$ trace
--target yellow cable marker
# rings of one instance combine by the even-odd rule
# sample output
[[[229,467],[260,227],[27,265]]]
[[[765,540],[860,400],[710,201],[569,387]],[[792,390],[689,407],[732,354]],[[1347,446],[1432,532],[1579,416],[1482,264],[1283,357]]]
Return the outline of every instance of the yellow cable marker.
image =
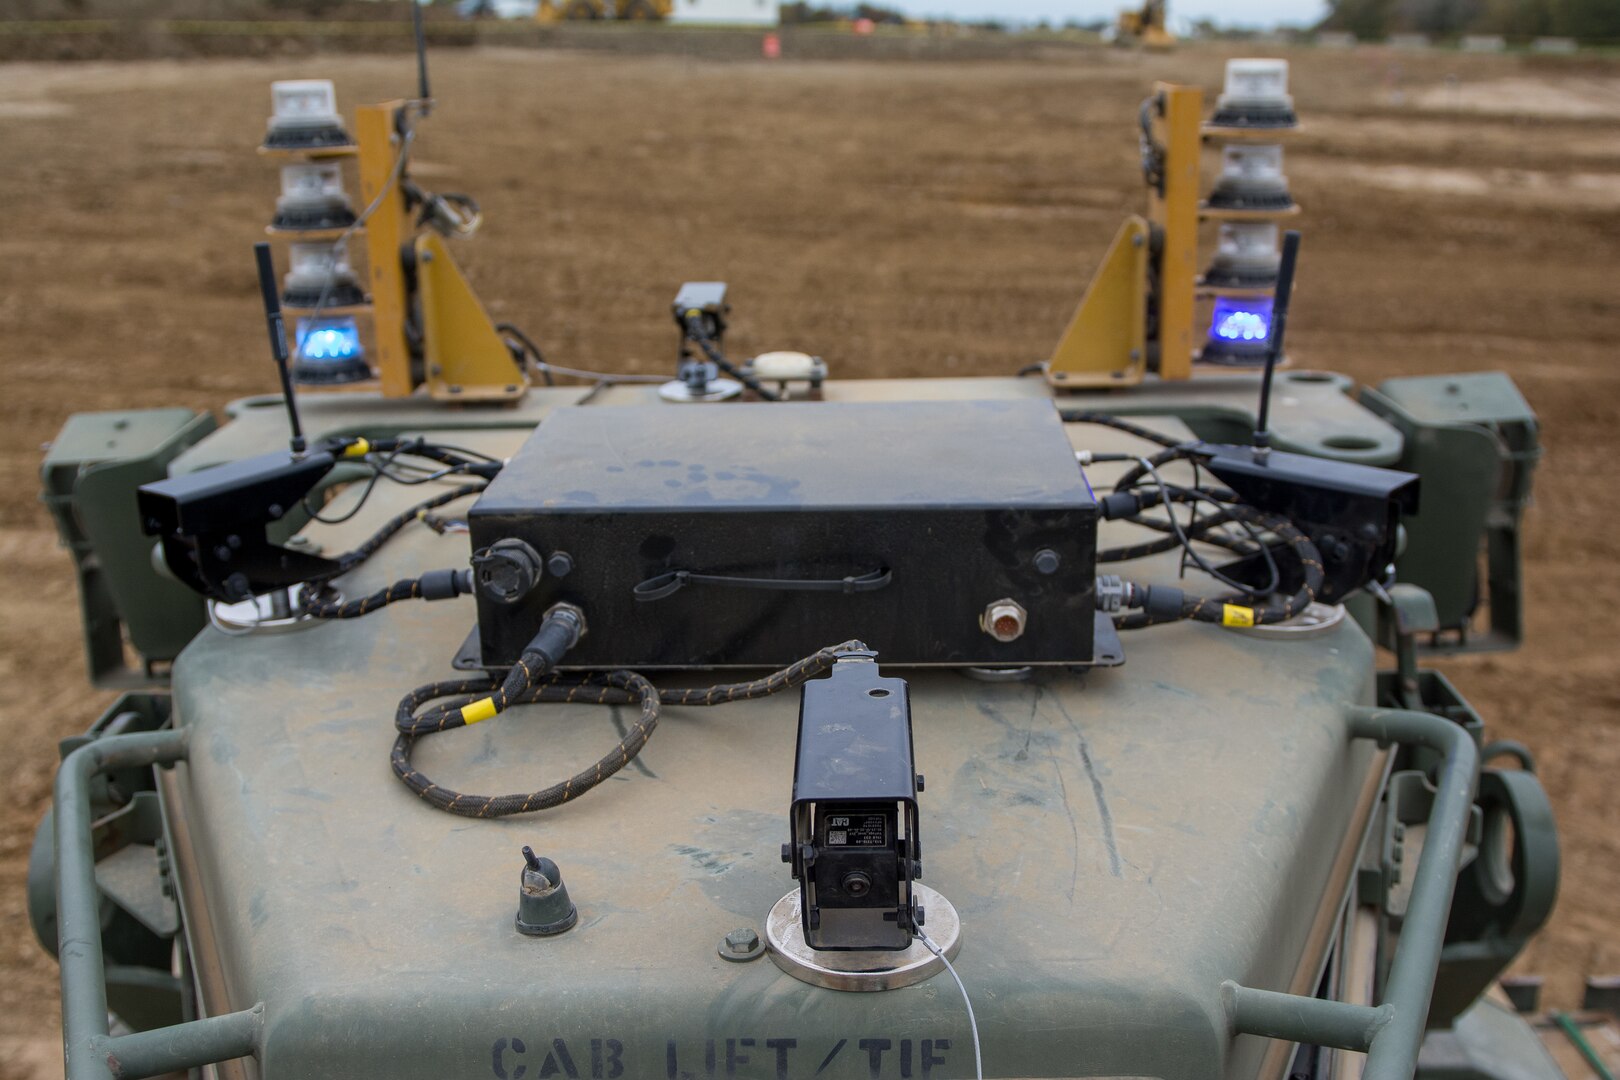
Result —
[[[364,438],[358,438],[343,451],[343,457],[360,457],[364,456],[370,452],[371,448],[369,441]]]
[[[497,715],[497,710],[493,698],[487,697],[471,703],[461,709],[461,715],[465,725],[471,725],[491,718]]]
[[[1255,612],[1253,608],[1227,604],[1223,606],[1222,625],[1229,627],[1251,627],[1255,625]]]

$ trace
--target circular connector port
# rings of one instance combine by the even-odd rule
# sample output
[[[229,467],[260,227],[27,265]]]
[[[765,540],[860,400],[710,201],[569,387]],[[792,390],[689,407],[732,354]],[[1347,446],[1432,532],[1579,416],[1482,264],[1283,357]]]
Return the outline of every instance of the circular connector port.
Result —
[[[472,562],[478,587],[490,599],[503,604],[514,604],[521,600],[538,585],[544,574],[542,559],[532,547],[520,539],[506,538],[497,541],[488,548],[473,555]]]
[[[996,640],[1004,643],[1013,641],[1021,637],[1025,630],[1027,619],[1027,612],[1021,605],[1011,598],[1004,598],[992,602],[987,606],[980,620],[981,629]]]

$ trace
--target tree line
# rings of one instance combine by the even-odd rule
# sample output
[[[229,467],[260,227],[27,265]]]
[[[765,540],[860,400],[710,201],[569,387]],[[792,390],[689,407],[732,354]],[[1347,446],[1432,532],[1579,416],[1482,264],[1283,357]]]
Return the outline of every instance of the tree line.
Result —
[[[1379,40],[1392,33],[1413,32],[1448,38],[1468,34],[1495,34],[1518,40],[1547,36],[1570,37],[1585,41],[1620,41],[1620,0],[1329,0],[1330,12],[1320,29],[1352,32],[1364,40]]]

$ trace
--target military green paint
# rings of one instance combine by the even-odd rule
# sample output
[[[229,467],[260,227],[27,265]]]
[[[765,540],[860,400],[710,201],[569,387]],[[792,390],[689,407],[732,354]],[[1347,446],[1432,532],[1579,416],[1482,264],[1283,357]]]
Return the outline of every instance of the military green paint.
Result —
[[[627,770],[587,798],[534,819],[471,823],[420,806],[387,770],[393,700],[416,683],[450,675],[449,660],[472,623],[469,604],[402,606],[367,619],[244,640],[205,630],[175,664],[176,718],[192,752],[177,782],[206,896],[237,1013],[125,1044],[145,1066],[252,1046],[267,1076],[426,1078],[654,1075],[962,1076],[972,1048],[955,987],[941,980],[872,996],[806,987],[765,964],[727,965],[712,948],[729,929],[757,921],[791,884],[780,865],[797,704],[793,696],[712,710],[671,710],[642,757],[651,775]],[[1125,667],[1080,678],[1053,673],[1028,684],[981,684],[947,671],[914,674],[912,689],[931,884],[950,895],[965,921],[959,967],[974,997],[992,1073],[1022,1076],[1252,1076],[1267,1044],[1232,1035],[1222,983],[1281,989],[1300,966],[1313,916],[1342,900],[1325,886],[1374,754],[1370,742],[1353,738],[1347,709],[1373,701],[1375,655],[1366,636],[1349,620],[1324,636],[1286,643],[1187,624],[1130,636]],[[468,790],[505,790],[571,771],[617,739],[610,710],[547,706],[431,740],[417,750],[423,767]],[[547,409],[578,394],[539,390],[519,409],[462,413],[334,395],[311,398],[305,417],[312,432],[439,429],[451,441],[508,454]],[[1300,378],[1277,415],[1295,450],[1335,433],[1372,444],[1354,454],[1398,459],[1400,434],[1346,397],[1344,380]],[[1179,419],[1196,432],[1242,423],[1253,394],[1242,377],[1065,402]],[[512,929],[513,878],[523,842],[560,863],[581,913],[580,926],[557,939],[524,939]],[[831,383],[829,398],[887,400],[1044,394],[1032,379]],[[408,529],[354,576],[352,591],[465,557],[464,540]],[[274,409],[239,407],[237,420],[174,463],[186,470],[276,446],[285,437]],[[351,524],[305,530],[332,551],[349,546],[421,493],[385,488]],[[72,990],[71,1080],[105,1076],[72,1051],[110,1046],[84,990]],[[1140,447],[1125,436],[1086,429],[1083,443],[1101,451]],[[648,396],[642,388],[614,388],[597,399],[603,409]],[[1173,577],[1169,561],[1143,567],[1149,580]]]

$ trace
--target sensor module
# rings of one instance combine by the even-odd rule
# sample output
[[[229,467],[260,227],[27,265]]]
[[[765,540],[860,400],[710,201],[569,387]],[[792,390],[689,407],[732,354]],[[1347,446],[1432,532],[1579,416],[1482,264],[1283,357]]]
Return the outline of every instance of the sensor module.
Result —
[[[872,652],[844,653],[826,677],[803,684],[791,819],[792,840],[781,851],[800,886],[800,908],[805,942],[811,949],[835,951],[897,951],[906,949],[927,915],[913,897],[913,882],[921,873],[917,795],[920,782],[914,768],[908,684],[903,679],[881,677]]]

